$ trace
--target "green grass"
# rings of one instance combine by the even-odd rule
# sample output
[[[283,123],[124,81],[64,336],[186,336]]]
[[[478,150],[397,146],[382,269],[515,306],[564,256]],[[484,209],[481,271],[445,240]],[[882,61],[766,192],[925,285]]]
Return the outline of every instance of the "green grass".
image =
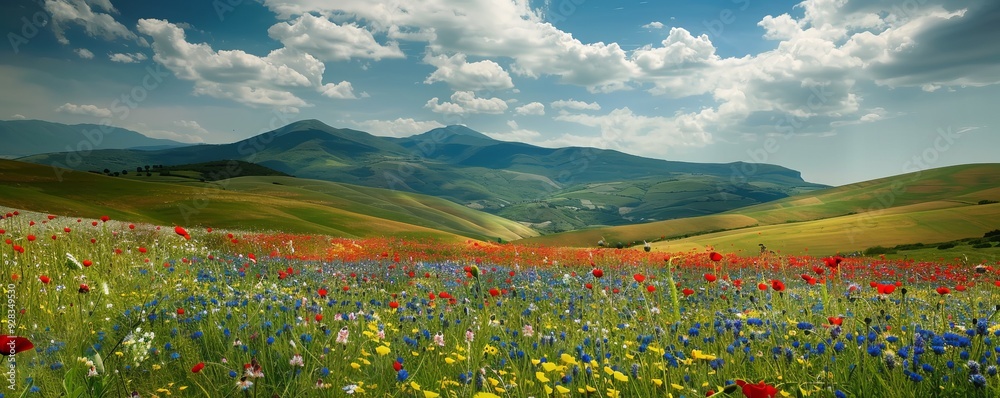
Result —
[[[806,193],[762,204],[754,205],[713,215],[634,225],[591,229],[531,238],[528,242],[558,246],[592,246],[603,236],[608,241],[630,243],[669,239],[656,245],[663,248],[689,248],[709,246],[737,250],[747,253],[756,252],[759,243],[790,253],[809,251],[855,251],[878,245],[884,246],[933,240],[945,241],[976,236],[1000,226],[1000,208],[977,204],[982,200],[1000,198],[1000,190],[994,180],[1000,173],[1000,164],[973,164],[936,169]]]
[[[89,217],[109,215],[115,218],[165,224],[197,224],[222,228],[263,229],[305,233],[320,233],[339,236],[382,236],[434,237],[453,240],[461,236],[489,240],[511,240],[535,234],[531,229],[501,218],[469,209],[447,201],[420,195],[283,177],[243,177],[219,182],[194,185],[150,182],[78,172],[65,172],[61,182],[52,168],[14,161],[0,161],[0,204],[56,214],[78,214]],[[295,184],[318,187],[312,190],[291,186]],[[290,185],[274,185],[274,181]]]

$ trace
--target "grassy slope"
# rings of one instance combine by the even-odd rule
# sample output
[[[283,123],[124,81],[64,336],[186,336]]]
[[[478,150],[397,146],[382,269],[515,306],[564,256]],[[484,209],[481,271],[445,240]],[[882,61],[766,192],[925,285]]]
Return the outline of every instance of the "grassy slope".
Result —
[[[529,239],[533,243],[564,246],[591,246],[603,236],[610,242],[629,242],[698,234],[725,229],[737,229],[673,241],[658,243],[657,247],[669,247],[671,251],[686,246],[706,245],[756,251],[759,243],[793,252],[805,249],[843,251],[860,250],[871,246],[904,243],[943,241],[980,235],[1000,223],[1000,209],[993,205],[976,205],[980,199],[1000,200],[1000,189],[995,186],[995,179],[1000,173],[1000,164],[973,164],[929,170],[808,193],[715,215],[619,227],[590,229]]]
[[[458,235],[494,239],[499,236],[509,239],[533,234],[527,227],[517,231],[525,235],[509,233],[516,229],[497,217],[482,215],[473,221],[490,221],[489,226],[475,223],[437,222],[453,216],[443,211],[436,212],[429,204],[413,211],[419,215],[409,218],[414,224],[329,206],[328,202],[297,199],[300,195],[291,190],[282,197],[218,189],[213,185],[199,186],[145,182],[78,172],[65,173],[61,182],[52,168],[14,161],[0,160],[0,205],[53,213],[97,217],[105,214],[115,218],[163,224],[201,225],[218,227],[277,230],[300,233],[321,233],[342,236],[374,236],[385,235],[447,239],[462,239]],[[231,186],[270,185],[262,192],[279,193],[281,187],[267,182],[239,181],[258,177],[244,177],[232,180]],[[386,197],[414,197],[413,201],[435,203],[433,198],[382,191]],[[492,228],[496,225],[507,226],[507,230],[496,232]],[[379,193],[372,190],[369,195],[376,198]],[[395,199],[404,207],[405,200]],[[389,217],[393,213],[381,213]]]

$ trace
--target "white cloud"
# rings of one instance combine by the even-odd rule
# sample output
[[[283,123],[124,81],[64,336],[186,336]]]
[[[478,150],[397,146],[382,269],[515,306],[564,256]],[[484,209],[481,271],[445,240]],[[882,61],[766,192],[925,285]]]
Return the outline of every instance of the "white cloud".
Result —
[[[424,83],[429,84],[440,82],[447,83],[452,89],[463,91],[494,90],[508,89],[514,87],[511,77],[500,65],[493,61],[487,60],[470,63],[466,61],[466,56],[460,53],[452,56],[440,55],[432,55],[428,52],[423,61],[438,68],[427,77]]]
[[[378,43],[373,36],[372,32],[355,24],[338,24],[324,17],[315,16],[311,14],[305,14],[292,21],[278,23],[267,29],[270,37],[283,43],[286,47],[306,52],[323,61],[340,61],[358,58],[378,60],[385,58],[404,58],[403,53],[396,42],[390,42],[384,46]]]
[[[528,129],[521,128],[516,121],[510,120],[506,125],[511,129],[507,132],[501,132],[483,133],[496,140],[514,142],[531,143],[543,141],[543,136],[540,132]]]
[[[424,107],[436,113],[451,114],[474,114],[478,113],[491,114],[502,114],[507,110],[508,106],[506,102],[499,98],[478,98],[473,91],[457,91],[450,96],[451,102],[440,102],[437,97],[428,100]]]
[[[326,96],[336,98],[353,98],[352,86],[346,80],[336,84],[322,84],[325,67],[323,63],[309,54],[286,48],[274,50],[262,57],[250,54],[240,50],[214,50],[207,43],[194,44],[186,41],[183,29],[167,21],[152,19],[141,19],[138,24],[139,31],[153,39],[154,60],[170,70],[179,79],[194,82],[194,94],[230,100],[256,107],[262,106],[273,107],[294,113],[301,107],[312,106],[296,94],[300,92],[318,92]]]
[[[437,121],[418,121],[411,118],[398,118],[394,120],[369,120],[356,123],[356,124],[372,134],[382,136],[405,137],[426,132],[436,128],[446,127]]]
[[[545,107],[543,103],[537,102],[532,102],[525,105],[515,108],[515,114],[520,115],[535,115],[539,116],[545,114]]]
[[[195,132],[201,134],[208,134],[209,132],[205,129],[196,121],[182,120],[172,122],[175,126],[187,129]]]
[[[84,48],[79,48],[74,50],[74,54],[75,52],[80,58],[85,59],[92,59],[94,58],[94,54],[89,50]]]
[[[321,94],[326,97],[338,99],[356,99],[357,97],[353,92],[353,87],[351,83],[346,81],[341,82],[336,84],[328,83],[322,86],[320,89]]]
[[[584,110],[600,110],[601,106],[596,102],[587,103],[582,101],[578,101],[573,99],[567,100],[558,100],[551,103],[550,106],[557,109]]]
[[[137,53],[115,53],[109,55],[109,59],[114,62],[125,63],[137,63],[145,60],[149,58],[145,54],[136,52]]]
[[[588,146],[626,151],[632,153],[663,157],[663,153],[669,153],[672,149],[688,147],[703,147],[713,142],[712,136],[697,124],[690,121],[664,117],[653,117],[637,115],[627,107],[616,109],[605,115],[577,114],[565,113],[555,116],[555,120],[570,122],[599,129],[600,137],[591,138]]]
[[[49,13],[52,29],[58,41],[63,44],[70,43],[65,34],[66,29],[73,24],[81,26],[86,34],[92,37],[113,40],[117,38],[130,39],[135,39],[136,35],[115,19],[110,13],[116,15],[117,11],[108,0],[93,0],[89,2],[85,0],[44,0],[44,9]],[[95,12],[92,5],[102,9],[108,13]]]
[[[515,60],[510,70],[522,76],[537,77],[544,75],[556,76],[564,83],[584,86],[596,92],[623,89],[632,72],[632,67],[626,59],[625,51],[616,43],[583,43],[569,34],[544,21],[540,12],[531,8],[529,1],[470,0],[466,1],[442,0],[411,2],[396,0],[344,0],[333,2],[313,0],[265,0],[265,4],[281,18],[286,19],[310,13],[325,15],[336,15],[346,20],[363,21],[375,30],[388,32],[389,36],[403,40],[426,41],[434,54],[462,54],[485,58],[507,57]]]
[[[662,29],[666,26],[664,24],[658,21],[654,21],[649,23],[642,26],[643,28],[648,29]]]
[[[102,108],[95,105],[86,104],[80,105],[69,103],[65,103],[64,105],[60,106],[56,109],[57,112],[74,114],[79,115],[91,116],[101,118],[107,118],[112,116],[111,110],[106,108]]]
[[[19,114],[14,114],[12,117],[13,120],[24,120],[27,118],[23,115]]]

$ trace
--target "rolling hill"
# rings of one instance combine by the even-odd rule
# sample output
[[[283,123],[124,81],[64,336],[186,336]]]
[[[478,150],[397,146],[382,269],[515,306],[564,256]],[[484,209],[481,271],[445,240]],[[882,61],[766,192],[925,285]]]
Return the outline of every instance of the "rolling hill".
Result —
[[[108,215],[114,218],[161,224],[197,225],[258,230],[264,229],[298,233],[319,233],[340,236],[399,236],[455,240],[464,237],[491,240],[510,240],[537,235],[535,231],[520,224],[492,215],[480,212],[441,199],[423,195],[280,176],[240,177],[195,185],[144,181],[134,178],[113,177],[85,172],[55,172],[51,167],[0,159],[0,205],[42,212],[92,217]]]
[[[657,249],[674,251],[706,246],[756,253],[759,244],[788,253],[812,252],[827,253],[856,251],[878,245],[887,246],[920,242],[931,243],[978,236],[1000,226],[1000,204],[989,203],[1000,199],[1000,188],[995,184],[1000,171],[1000,164],[972,164],[934,169],[816,191],[713,215],[626,226],[590,229],[527,239],[531,243],[565,246],[593,246],[603,238],[609,243],[623,242],[629,244],[645,241],[659,241],[652,245]]]
[[[521,222],[546,232],[556,232],[596,225],[620,225],[638,222],[710,214],[776,199],[825,187],[803,181],[799,172],[774,165],[760,164],[748,180],[733,183],[733,174],[743,163],[707,164],[668,161],[638,157],[615,151],[589,148],[543,148],[522,143],[498,141],[463,126],[449,126],[406,138],[379,137],[357,130],[333,128],[315,120],[305,120],[231,144],[193,146],[152,151],[120,150],[97,150],[84,157],[75,168],[81,170],[130,169],[147,164],[177,165],[232,159],[255,163],[294,176],[430,195]],[[40,154],[20,159],[29,162],[52,165],[64,160],[68,154]]]
[[[78,151],[84,152],[96,149],[125,149],[152,150],[191,145],[169,140],[151,138],[137,132],[121,128],[89,124],[68,125],[38,120],[12,120],[10,121],[0,121],[0,140],[3,144],[0,148],[0,158],[22,157],[35,154]],[[64,156],[63,163],[67,163]]]

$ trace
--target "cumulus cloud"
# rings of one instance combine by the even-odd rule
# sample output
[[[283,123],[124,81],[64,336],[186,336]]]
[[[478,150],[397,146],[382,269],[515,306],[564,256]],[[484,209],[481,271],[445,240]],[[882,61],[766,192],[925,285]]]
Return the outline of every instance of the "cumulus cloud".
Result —
[[[603,115],[563,113],[555,117],[556,120],[574,123],[599,129],[601,136],[591,139],[590,145],[598,148],[615,149],[641,154],[661,156],[673,149],[687,147],[703,147],[713,142],[712,134],[703,130],[701,125],[691,121],[665,117],[652,117],[635,114],[630,108],[617,108]]]
[[[515,114],[520,115],[533,115],[540,116],[545,114],[545,107],[543,103],[537,102],[531,102],[515,109]]]
[[[81,105],[70,103],[66,103],[56,109],[57,112],[89,116],[101,118],[107,118],[112,116],[111,110],[106,108],[102,108],[95,105],[87,104]]]
[[[80,0],[45,0],[43,6],[49,14],[51,27],[58,41],[62,44],[70,44],[64,32],[72,25],[79,25],[88,36],[108,40],[113,40],[117,38],[130,39],[136,39],[136,35],[123,25],[115,20],[111,14],[119,13],[112,5],[110,0],[98,0],[94,1]],[[95,7],[106,12],[95,11]]]
[[[125,63],[137,63],[145,60],[149,58],[145,54],[136,52],[137,53],[115,53],[109,55],[109,59],[114,62]]]
[[[643,28],[648,29],[662,29],[666,26],[664,24],[658,21],[654,21],[649,23],[642,26]]]
[[[74,50],[74,53],[78,55],[80,58],[85,59],[92,59],[94,58],[94,54],[89,50],[84,48],[79,48]]]
[[[546,75],[556,76],[564,83],[584,86],[594,91],[611,91],[625,88],[632,70],[625,53],[617,43],[584,43],[543,20],[541,13],[533,9],[527,1],[499,1],[491,0],[402,2],[397,0],[345,0],[334,2],[324,2],[312,0],[265,0],[264,4],[282,18],[287,19],[312,13],[335,15],[355,21],[363,21],[374,29],[387,32],[389,36],[404,40],[426,41],[431,51],[437,54],[461,54],[486,58],[505,57],[515,60],[510,70],[522,76],[535,77]]]
[[[475,93],[471,91],[455,91],[450,98],[451,102],[440,102],[437,97],[428,100],[424,107],[436,113],[451,114],[502,114],[507,110],[508,106],[504,100],[495,97],[491,98],[482,98],[476,97]]]
[[[374,135],[398,137],[406,137],[426,132],[437,128],[446,127],[437,121],[418,121],[412,118],[398,118],[394,120],[369,120],[355,123]]]
[[[343,61],[357,58],[379,60],[385,58],[401,58],[405,56],[396,42],[390,42],[384,45],[377,42],[371,31],[352,23],[338,24],[325,17],[321,17],[310,14],[304,14],[292,21],[278,23],[272,26],[268,31],[270,37],[281,42],[285,47],[306,52],[324,61]]]
[[[551,103],[550,106],[557,109],[584,110],[600,110],[601,106],[596,102],[586,103],[588,102],[579,101],[572,99],[567,100],[558,100]]]
[[[355,98],[351,84],[345,81],[335,84],[322,84],[325,64],[308,53],[285,48],[274,50],[262,57],[239,50],[215,50],[205,43],[196,44],[187,42],[182,28],[167,21],[152,19],[141,19],[138,24],[139,32],[151,37],[155,61],[171,71],[179,79],[194,82],[194,94],[230,100],[255,107],[264,106],[279,108],[294,113],[301,107],[312,106],[296,93],[311,91],[333,98]]]
[[[459,53],[452,56],[427,54],[423,61],[438,68],[427,77],[424,83],[429,84],[437,82],[443,82],[449,85],[452,89],[463,91],[494,90],[508,89],[514,87],[511,77],[497,62],[486,60],[468,63],[464,54]]]
[[[346,81],[341,82],[336,84],[328,83],[324,85],[320,88],[320,92],[324,97],[339,99],[353,99],[357,98],[353,91],[353,87],[351,83]]]
[[[208,134],[208,131],[204,128],[196,121],[183,120],[173,121],[174,125],[194,132],[200,134]]]

